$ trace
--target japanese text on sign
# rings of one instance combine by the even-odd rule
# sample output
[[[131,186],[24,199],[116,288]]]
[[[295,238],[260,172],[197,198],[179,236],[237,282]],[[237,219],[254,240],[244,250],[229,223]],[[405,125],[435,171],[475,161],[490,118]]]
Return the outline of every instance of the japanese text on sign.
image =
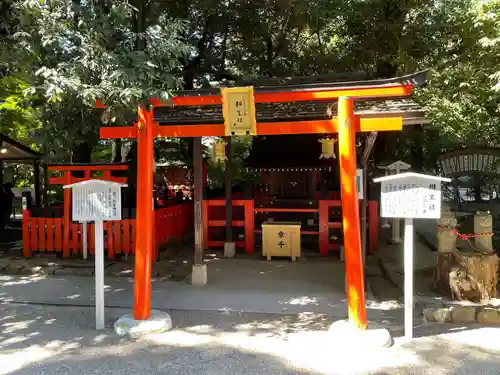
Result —
[[[432,219],[441,217],[441,186],[440,182],[432,181],[409,179],[402,179],[400,180],[382,182],[381,207],[381,216],[389,218],[425,218]]]
[[[285,232],[281,231],[278,234],[278,238],[280,239],[278,243],[278,245],[281,249],[282,248],[285,246],[284,237],[285,239]]]
[[[121,191],[119,186],[104,186],[86,185],[84,186],[74,186],[72,194],[73,201],[72,214],[73,221],[117,220],[121,220]]]
[[[239,88],[222,88],[221,91],[223,110],[223,114],[225,126],[225,132],[226,136],[237,135],[256,135],[256,120],[253,87],[243,87]]]

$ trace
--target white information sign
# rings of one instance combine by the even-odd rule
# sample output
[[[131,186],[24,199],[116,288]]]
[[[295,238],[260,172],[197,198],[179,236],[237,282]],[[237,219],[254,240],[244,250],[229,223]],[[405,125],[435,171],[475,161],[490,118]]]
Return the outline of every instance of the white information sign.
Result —
[[[121,187],[126,186],[115,182],[99,180],[88,180],[81,182],[64,186],[65,189],[72,188],[72,220],[82,222],[83,226],[84,245],[86,249],[86,242],[87,230],[86,226],[88,221],[94,221],[95,225],[95,276],[96,330],[103,330],[105,327],[104,278],[104,231],[103,220],[121,220]]]
[[[414,272],[413,257],[413,218],[430,219],[436,219],[440,218],[441,211],[441,182],[450,182],[451,179],[414,173],[411,172],[385,176],[373,180],[382,184],[381,197],[381,217],[405,218],[404,251],[404,288],[405,310],[405,338],[410,341],[413,336],[413,276]]]
[[[381,187],[381,216],[385,218],[413,218],[436,219],[440,218],[441,214],[441,181],[429,180],[417,177],[411,177],[383,181]]]
[[[121,220],[121,184],[98,180],[89,180],[72,186],[72,219],[75,221],[115,220]]]

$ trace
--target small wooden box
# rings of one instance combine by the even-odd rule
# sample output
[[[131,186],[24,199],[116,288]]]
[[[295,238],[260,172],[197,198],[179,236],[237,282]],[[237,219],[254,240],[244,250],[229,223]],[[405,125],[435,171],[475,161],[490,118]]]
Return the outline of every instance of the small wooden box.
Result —
[[[269,261],[272,256],[290,256],[294,262],[296,258],[301,256],[301,242],[300,240],[301,222],[269,222],[269,221],[262,224],[262,248],[263,256],[266,256]]]

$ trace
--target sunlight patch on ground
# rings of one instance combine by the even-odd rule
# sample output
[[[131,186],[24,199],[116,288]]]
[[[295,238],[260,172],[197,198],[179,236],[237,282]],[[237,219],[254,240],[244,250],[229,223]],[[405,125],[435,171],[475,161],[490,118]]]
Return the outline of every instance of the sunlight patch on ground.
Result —
[[[52,351],[41,347],[37,345],[20,350],[12,350],[10,354],[0,350],[0,374],[10,374],[20,370],[28,365],[39,362],[38,363],[50,358],[56,354]]]
[[[66,295],[65,299],[69,299],[71,300],[80,298],[82,296],[79,294],[75,294],[67,296]]]
[[[398,351],[396,356],[394,349],[381,349],[363,353],[363,360],[359,361],[359,352],[339,350],[334,341],[336,339],[324,331],[300,332],[288,334],[286,340],[278,337],[269,337],[269,331],[265,327],[249,324],[244,324],[233,327],[237,332],[218,332],[214,329],[212,334],[198,334],[193,332],[191,328],[186,330],[175,330],[160,334],[152,335],[142,339],[145,342],[163,346],[192,347],[207,346],[205,345],[227,347],[250,353],[268,355],[278,358],[286,365],[311,371],[315,371],[319,374],[331,374],[333,368],[335,373],[373,371],[385,366],[398,366],[404,364],[423,365],[417,354],[409,350]],[[259,334],[253,334],[256,327],[262,329]],[[286,326],[281,328],[286,331]],[[335,345],[335,350],[331,349]]]
[[[25,285],[28,284],[42,280],[46,279],[46,276],[36,276],[22,277],[4,276],[0,276],[0,285],[5,286]]]
[[[384,310],[386,311],[398,309],[403,307],[403,304],[395,300],[390,300],[378,302],[370,300],[368,301],[367,302],[367,308],[370,309]]]
[[[313,297],[303,296],[302,297],[292,298],[288,300],[283,302],[283,304],[296,305],[306,306],[309,305],[319,305],[317,298]]]
[[[12,333],[20,330],[24,330],[28,328],[31,324],[35,322],[35,320],[27,320],[25,321],[21,321],[9,323],[5,323],[0,326],[4,327],[2,329],[2,333]]]
[[[486,327],[482,328],[472,329],[465,327],[461,330],[457,326],[457,329],[453,331],[440,335],[439,338],[456,343],[472,346],[488,350],[500,350],[500,328]]]

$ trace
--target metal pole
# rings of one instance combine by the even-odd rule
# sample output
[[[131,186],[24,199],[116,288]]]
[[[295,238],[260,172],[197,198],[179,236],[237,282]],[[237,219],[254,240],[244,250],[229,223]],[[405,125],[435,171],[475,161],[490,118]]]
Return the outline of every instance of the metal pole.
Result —
[[[404,283],[405,317],[404,321],[405,329],[405,338],[410,341],[413,337],[413,271],[414,273],[413,260],[414,255],[413,252],[413,218],[406,218],[405,221],[404,246]]]
[[[87,228],[87,222],[83,222],[82,225],[82,236],[83,242],[82,240],[83,246],[83,259],[86,260],[88,259],[88,246],[87,239],[88,241]]]
[[[103,221],[98,219],[95,223],[95,290],[96,324],[96,330],[102,330],[105,328],[104,317],[105,312],[104,295],[104,236]]]

